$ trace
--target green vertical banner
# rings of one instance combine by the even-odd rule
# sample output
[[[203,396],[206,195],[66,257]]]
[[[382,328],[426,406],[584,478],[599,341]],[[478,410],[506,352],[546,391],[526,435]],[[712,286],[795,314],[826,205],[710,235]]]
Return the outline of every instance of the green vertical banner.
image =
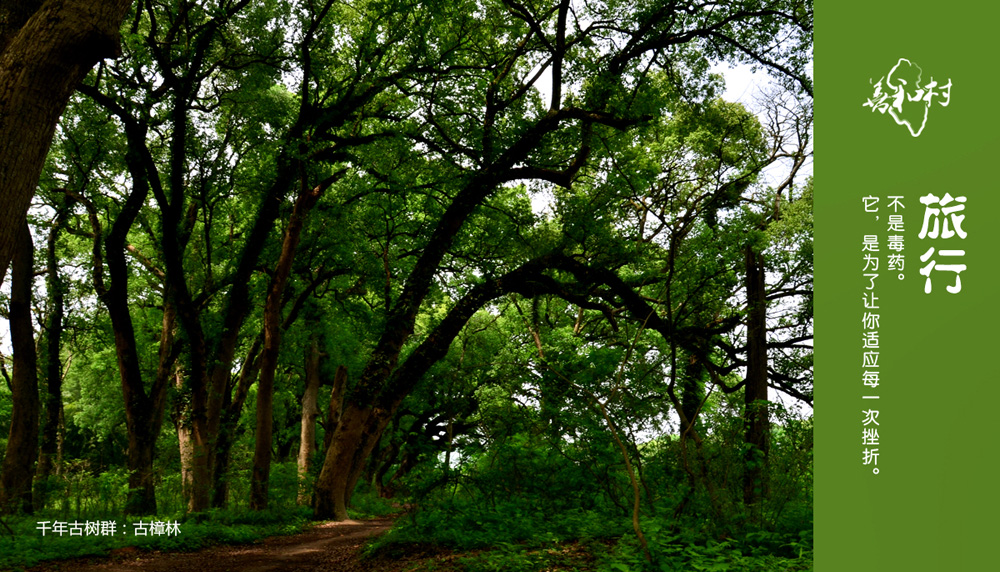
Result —
[[[817,452],[815,464],[815,565],[820,572],[1000,570],[994,546],[1000,504],[997,420],[1000,416],[1000,374],[990,360],[999,353],[998,250],[1000,243],[1000,196],[998,95],[996,9],[926,2],[894,3],[843,1],[817,4],[815,44],[815,413]]]

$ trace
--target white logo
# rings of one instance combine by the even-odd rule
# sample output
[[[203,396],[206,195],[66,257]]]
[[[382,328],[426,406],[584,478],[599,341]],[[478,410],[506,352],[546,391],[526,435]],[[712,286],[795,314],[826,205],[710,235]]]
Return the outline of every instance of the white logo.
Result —
[[[951,79],[944,85],[940,85],[932,77],[928,83],[922,83],[922,70],[919,66],[901,57],[888,74],[875,83],[873,95],[862,105],[884,115],[887,111],[897,124],[906,126],[912,136],[916,137],[920,135],[926,124],[931,103],[936,101],[941,107],[946,107],[950,104]]]

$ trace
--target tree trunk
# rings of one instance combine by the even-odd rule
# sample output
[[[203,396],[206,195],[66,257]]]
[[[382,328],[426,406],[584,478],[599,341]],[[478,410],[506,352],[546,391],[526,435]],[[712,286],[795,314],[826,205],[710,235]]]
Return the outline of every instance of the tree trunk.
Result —
[[[0,8],[0,123],[0,258],[0,284],[4,278],[15,249],[16,236],[24,222],[59,118],[75,88],[93,65],[104,58],[116,56],[119,52],[119,27],[130,5],[130,0],[94,2],[90,0],[70,0],[42,2],[35,0],[13,0]]]
[[[34,506],[42,510],[47,502],[49,477],[53,472],[59,448],[60,420],[63,406],[61,393],[62,385],[62,364],[60,355],[64,313],[64,292],[65,286],[60,275],[56,247],[57,239],[69,213],[69,201],[68,196],[59,211],[47,240],[46,256],[47,274],[47,297],[49,303],[44,331],[45,342],[42,346],[41,366],[45,380],[45,413],[44,424],[41,431],[41,440],[35,481]]]
[[[243,433],[238,425],[239,415],[231,413],[232,403],[227,408],[220,425],[220,429],[215,446],[215,457],[212,467],[212,478],[211,507],[216,508],[226,508],[228,504],[229,491],[228,472],[230,463],[232,446],[235,440]],[[237,411],[242,412],[243,399],[240,399]]]
[[[340,364],[335,374],[333,386],[331,391],[326,419],[324,426],[325,430],[324,438],[323,451],[328,451],[334,435],[342,417],[344,397],[346,389],[347,377],[347,368]]]
[[[126,201],[104,243],[110,286],[105,285],[99,260],[95,259],[95,284],[112,322],[116,353],[124,400],[129,441],[128,462],[129,476],[129,490],[125,511],[128,515],[149,515],[156,514],[155,485],[153,466],[155,444],[161,428],[166,399],[166,387],[172,372],[172,363],[176,355],[173,340],[175,309],[168,299],[164,301],[163,322],[161,333],[157,374],[147,394],[138,352],[138,345],[128,297],[129,272],[125,256],[127,235],[147,195],[148,188],[136,185]]]
[[[366,456],[363,451],[366,431],[372,411],[352,403],[345,408],[335,429],[329,432],[331,442],[326,454],[323,467],[316,484],[316,517],[321,518],[332,518],[336,520],[344,520],[348,519],[347,508],[350,494],[349,485],[352,480],[352,469],[354,464],[361,465]]]
[[[257,396],[255,448],[251,486],[250,508],[254,510],[265,510],[268,503],[268,485],[271,456],[273,421],[273,402],[274,380],[281,340],[281,300],[290,275],[293,259],[300,239],[306,216],[328,187],[340,175],[330,178],[310,190],[303,184],[288,223],[274,277],[270,285],[264,311],[264,345]]]
[[[750,507],[758,504],[767,491],[765,465],[768,454],[770,431],[768,408],[767,363],[766,286],[763,256],[748,246],[745,250],[748,311],[747,320],[747,367],[745,389],[745,443],[747,447],[744,462],[744,504]]]
[[[5,457],[0,472],[0,512],[7,513],[22,510],[27,513],[32,513],[32,483],[38,451],[38,431],[39,405],[37,371],[37,359],[31,313],[31,300],[33,277],[33,255],[34,249],[27,223],[22,222],[13,265],[9,317],[13,350],[12,395],[13,409]]]
[[[256,419],[255,448],[251,481],[250,506],[251,510],[263,510],[267,508],[268,496],[269,473],[271,458],[273,414],[273,387],[275,369],[277,365],[278,344],[281,342],[272,335],[266,335],[262,369],[258,383],[256,402]],[[268,316],[269,312],[276,311],[269,308],[265,312],[265,329],[269,330],[268,323],[275,319]],[[267,306],[271,305],[272,297],[269,293]]]
[[[682,374],[680,387],[681,391],[681,405],[683,409],[683,417],[688,422],[682,425],[681,438],[692,439],[693,431],[701,429],[698,421],[704,398],[704,367],[698,356],[692,354]]]
[[[306,484],[312,457],[317,450],[316,437],[316,422],[320,412],[318,408],[318,394],[320,383],[320,375],[319,371],[320,353],[318,341],[314,338],[306,355],[305,371],[306,385],[302,400],[302,408],[300,442],[298,457],[298,469],[299,483],[298,504],[307,506],[311,505],[311,490]]]
[[[544,260],[534,260],[501,277],[477,286],[457,303],[400,367],[396,365],[406,332],[388,333],[394,325],[387,325],[387,332],[370,359],[336,427],[328,426],[326,457],[316,485],[315,515],[319,518],[346,519],[349,500],[364,465],[403,400],[413,389],[429,368],[446,354],[452,342],[473,314],[490,301],[505,293],[516,292],[527,295],[536,293],[529,290],[537,284],[537,273],[546,266]]]
[[[164,301],[164,311],[160,341],[158,369],[148,395],[144,390],[132,322],[127,307],[122,307],[124,300],[119,298],[116,302],[108,303],[109,309],[114,308],[117,317],[112,319],[125,327],[123,331],[115,330],[116,347],[126,406],[126,423],[129,435],[128,466],[130,472],[128,496],[124,513],[131,515],[154,515],[157,510],[155,494],[155,474],[153,464],[156,451],[156,442],[161,430],[166,401],[166,386],[177,354],[173,339],[174,311],[169,301]],[[120,293],[109,293],[108,300],[118,297]],[[109,255],[109,269],[115,265]],[[124,280],[117,278],[119,285]]]
[[[212,508],[225,508],[228,506],[229,490],[228,473],[233,437],[224,437],[221,433],[217,444],[217,449],[213,469],[213,486],[211,502]]]
[[[210,398],[204,396],[200,405],[196,403],[192,408],[191,417],[191,446],[192,450],[191,477],[192,487],[191,496],[188,502],[188,511],[192,513],[202,512],[210,508],[215,463],[214,448],[219,425],[219,416],[209,412],[212,407]],[[194,395],[194,401],[199,401],[198,395]]]
[[[128,233],[146,201],[150,188],[149,178],[137,156],[138,146],[145,138],[145,127],[133,121],[125,121],[126,131],[130,145],[126,157],[132,180],[132,189],[107,234],[103,232],[95,204],[85,197],[70,190],[64,191],[84,205],[88,210],[94,237],[92,275],[95,290],[107,310],[112,326],[116,356],[123,396],[129,445],[128,457],[129,489],[125,510],[126,515],[151,515],[156,513],[153,461],[156,441],[161,428],[166,400],[166,390],[179,347],[174,341],[173,331],[177,307],[168,299],[164,301],[157,371],[147,394],[138,352],[138,347],[128,294],[130,271],[125,257]],[[109,280],[104,280],[105,261]]]
[[[191,510],[191,504],[193,496],[194,480],[194,456],[193,441],[190,428],[185,426],[185,421],[183,417],[176,421],[181,468],[181,475],[182,493],[189,511]]]
[[[181,403],[176,406],[174,417],[174,422],[178,438],[178,443],[181,467],[182,494],[190,511],[193,496],[194,482],[194,455],[192,431],[190,424],[189,409]],[[184,389],[184,379],[182,370],[178,367],[175,372],[175,386],[179,395]]]
[[[224,410],[216,443],[216,454],[214,462],[212,504],[213,508],[226,508],[228,501],[228,471],[232,446],[243,432],[238,424],[249,389],[256,379],[260,366],[260,348],[263,343],[263,336],[257,336],[245,359],[238,378],[234,395],[227,390],[224,401]]]
[[[155,436],[148,431],[132,431],[129,436],[128,464],[131,469],[129,480],[129,491],[126,503],[125,513],[131,515],[152,515],[157,513],[155,492],[155,474],[153,470],[153,461],[155,454]]]
[[[374,466],[371,479],[380,498],[392,498],[396,491],[391,487],[395,474],[393,476],[387,484],[385,478],[388,472],[393,466],[400,451],[400,446],[396,441],[392,441],[378,453]],[[403,463],[405,463],[406,457],[404,456]]]
[[[195,512],[207,510],[213,499],[213,490],[218,491],[214,496],[218,499],[226,487],[215,485],[225,478],[225,467],[216,467],[216,456],[227,449],[232,443],[218,444],[219,439],[231,439],[235,423],[227,426],[227,435],[222,435],[223,414],[229,410],[225,406],[225,395],[230,389],[231,370],[243,324],[253,305],[250,301],[250,288],[251,278],[257,268],[259,259],[278,214],[288,186],[293,182],[296,171],[294,163],[283,153],[278,159],[278,173],[260,205],[252,228],[243,246],[222,319],[222,332],[207,350],[208,341],[205,337],[193,303],[188,295],[181,301],[191,314],[181,323],[188,337],[201,345],[201,352],[191,360],[196,370],[191,372],[192,396],[192,422],[195,463]],[[294,141],[301,135],[302,127],[297,124],[290,131],[287,141]],[[168,275],[168,279],[184,281],[184,272],[178,271]],[[209,355],[214,366],[208,368]]]

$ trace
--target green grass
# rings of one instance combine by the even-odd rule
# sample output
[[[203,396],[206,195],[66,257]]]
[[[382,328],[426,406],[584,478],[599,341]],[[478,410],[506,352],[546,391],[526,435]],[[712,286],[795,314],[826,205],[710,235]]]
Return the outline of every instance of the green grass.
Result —
[[[9,517],[6,521],[14,532],[13,536],[6,532],[0,539],[0,569],[20,569],[48,561],[90,556],[103,556],[115,549],[130,546],[145,550],[190,551],[217,544],[241,544],[252,543],[269,536],[295,534],[308,527],[308,509],[257,511],[214,510],[189,517],[155,516],[130,518],[126,521],[120,517],[91,517],[87,519],[69,519],[69,523],[80,522],[79,535],[70,535],[69,528],[61,536],[49,529],[43,537],[38,522],[49,521],[50,528],[55,521],[67,522],[60,517],[47,514],[28,516]],[[159,534],[136,535],[137,523],[177,522],[178,534],[168,534],[162,529]],[[88,535],[84,524],[88,522],[114,522],[116,534],[112,536],[100,534],[100,529]],[[151,527],[145,526],[146,533],[153,533]]]

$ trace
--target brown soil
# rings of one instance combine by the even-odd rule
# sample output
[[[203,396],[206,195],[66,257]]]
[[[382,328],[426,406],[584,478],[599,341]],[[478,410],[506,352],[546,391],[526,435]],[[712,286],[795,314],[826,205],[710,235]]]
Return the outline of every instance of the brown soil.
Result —
[[[296,572],[359,572],[363,571],[382,572],[401,571],[407,569],[407,562],[381,559],[370,561],[360,561],[359,553],[366,540],[388,530],[392,525],[392,518],[384,518],[368,521],[354,521],[332,522],[318,525],[306,532],[298,535],[268,538],[257,544],[246,546],[218,546],[191,553],[173,553],[149,552],[127,548],[115,550],[109,558],[67,561],[49,564],[30,569],[35,572],[181,572],[265,572],[269,571]]]

